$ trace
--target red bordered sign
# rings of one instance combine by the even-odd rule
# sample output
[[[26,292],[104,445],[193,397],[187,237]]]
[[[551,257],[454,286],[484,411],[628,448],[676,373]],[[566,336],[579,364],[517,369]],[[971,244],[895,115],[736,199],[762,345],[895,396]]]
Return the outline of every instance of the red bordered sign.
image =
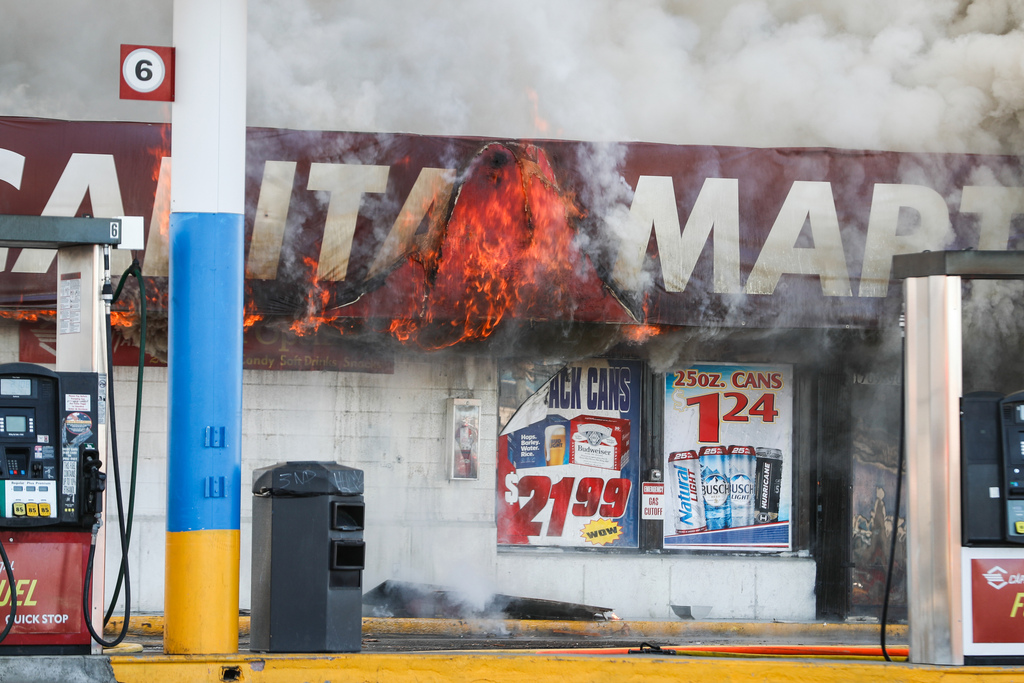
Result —
[[[130,45],[120,45],[120,99],[126,99],[160,101],[174,101],[174,47],[165,47]]]

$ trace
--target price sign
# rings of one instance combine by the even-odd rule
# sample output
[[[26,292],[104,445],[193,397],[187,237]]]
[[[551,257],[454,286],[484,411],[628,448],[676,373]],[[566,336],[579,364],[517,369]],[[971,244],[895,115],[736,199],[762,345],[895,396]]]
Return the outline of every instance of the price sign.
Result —
[[[577,518],[570,526],[581,529],[581,539],[596,545],[602,545],[617,539],[623,530],[615,520],[622,517],[626,511],[632,484],[630,480],[618,477],[587,476],[583,477],[565,476],[554,482],[546,475],[529,475],[520,477],[513,472],[506,475],[507,500],[518,503],[518,509],[514,514],[513,524],[527,531],[527,535],[560,538],[566,532],[566,517]],[[599,524],[579,523],[580,519],[592,522],[600,520]]]
[[[791,483],[794,461],[792,453],[792,367],[783,365],[696,363],[665,374],[664,450],[666,490],[664,516],[664,548],[714,548],[770,551],[791,548],[790,519]]]
[[[569,364],[541,390],[545,411],[534,414],[528,421],[509,425],[499,439],[498,476],[498,537],[501,544],[590,547],[638,547],[639,461],[638,455],[640,366],[636,362],[601,360]]]
[[[127,99],[161,101],[174,101],[174,48],[131,45],[121,45],[120,74],[120,99]]]

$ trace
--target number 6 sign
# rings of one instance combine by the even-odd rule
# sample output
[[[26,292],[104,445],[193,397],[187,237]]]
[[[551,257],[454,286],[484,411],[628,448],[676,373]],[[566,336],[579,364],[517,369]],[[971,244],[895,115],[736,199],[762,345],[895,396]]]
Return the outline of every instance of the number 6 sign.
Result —
[[[126,99],[160,101],[174,101],[174,48],[132,45],[120,45],[120,99]]]

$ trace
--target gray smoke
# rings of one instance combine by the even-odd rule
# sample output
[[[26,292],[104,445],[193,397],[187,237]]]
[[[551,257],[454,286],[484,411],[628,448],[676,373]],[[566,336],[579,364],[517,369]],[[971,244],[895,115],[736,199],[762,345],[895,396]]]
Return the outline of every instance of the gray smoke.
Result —
[[[1019,83],[1024,67],[1023,3],[1014,0],[867,2],[780,0],[689,1],[507,0],[486,3],[306,0],[249,2],[248,108],[250,125],[320,130],[390,131],[435,134],[762,146],[823,146],[911,151],[1022,153],[1024,140],[1018,121],[1024,101]],[[167,120],[169,108],[160,104],[117,100],[117,64],[119,43],[171,44],[173,0],[155,2],[43,0],[30,3],[2,0],[0,30],[0,114],[107,120]]]
[[[504,0],[484,3],[308,0],[249,2],[248,73],[248,125],[313,130],[379,131],[506,138],[566,138],[608,143],[636,140],[667,143],[779,147],[794,146],[931,152],[1024,154],[1020,121],[1024,103],[1024,3],[1017,0],[926,0],[846,2],[835,0],[677,0],[618,2],[611,0]],[[172,0],[138,3],[121,0],[0,0],[0,114],[74,119],[167,121],[168,105],[118,100],[118,44],[172,44]],[[612,230],[632,196],[619,174],[621,147],[595,143],[581,164],[596,181],[591,193]],[[1018,178],[992,178],[977,182],[1019,185]],[[730,308],[742,316],[742,300]],[[589,253],[602,247],[583,243]]]

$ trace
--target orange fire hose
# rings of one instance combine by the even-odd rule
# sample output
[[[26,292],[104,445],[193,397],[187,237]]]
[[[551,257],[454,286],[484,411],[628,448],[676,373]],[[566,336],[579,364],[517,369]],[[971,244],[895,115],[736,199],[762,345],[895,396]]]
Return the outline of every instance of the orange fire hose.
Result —
[[[831,658],[838,659],[884,659],[880,646],[803,645],[748,645],[704,646],[682,645],[677,647],[645,648],[605,648],[538,650],[542,654],[599,654],[610,655],[641,654],[695,656],[771,657]],[[887,647],[891,658],[895,660],[906,660],[909,653],[908,646]]]

